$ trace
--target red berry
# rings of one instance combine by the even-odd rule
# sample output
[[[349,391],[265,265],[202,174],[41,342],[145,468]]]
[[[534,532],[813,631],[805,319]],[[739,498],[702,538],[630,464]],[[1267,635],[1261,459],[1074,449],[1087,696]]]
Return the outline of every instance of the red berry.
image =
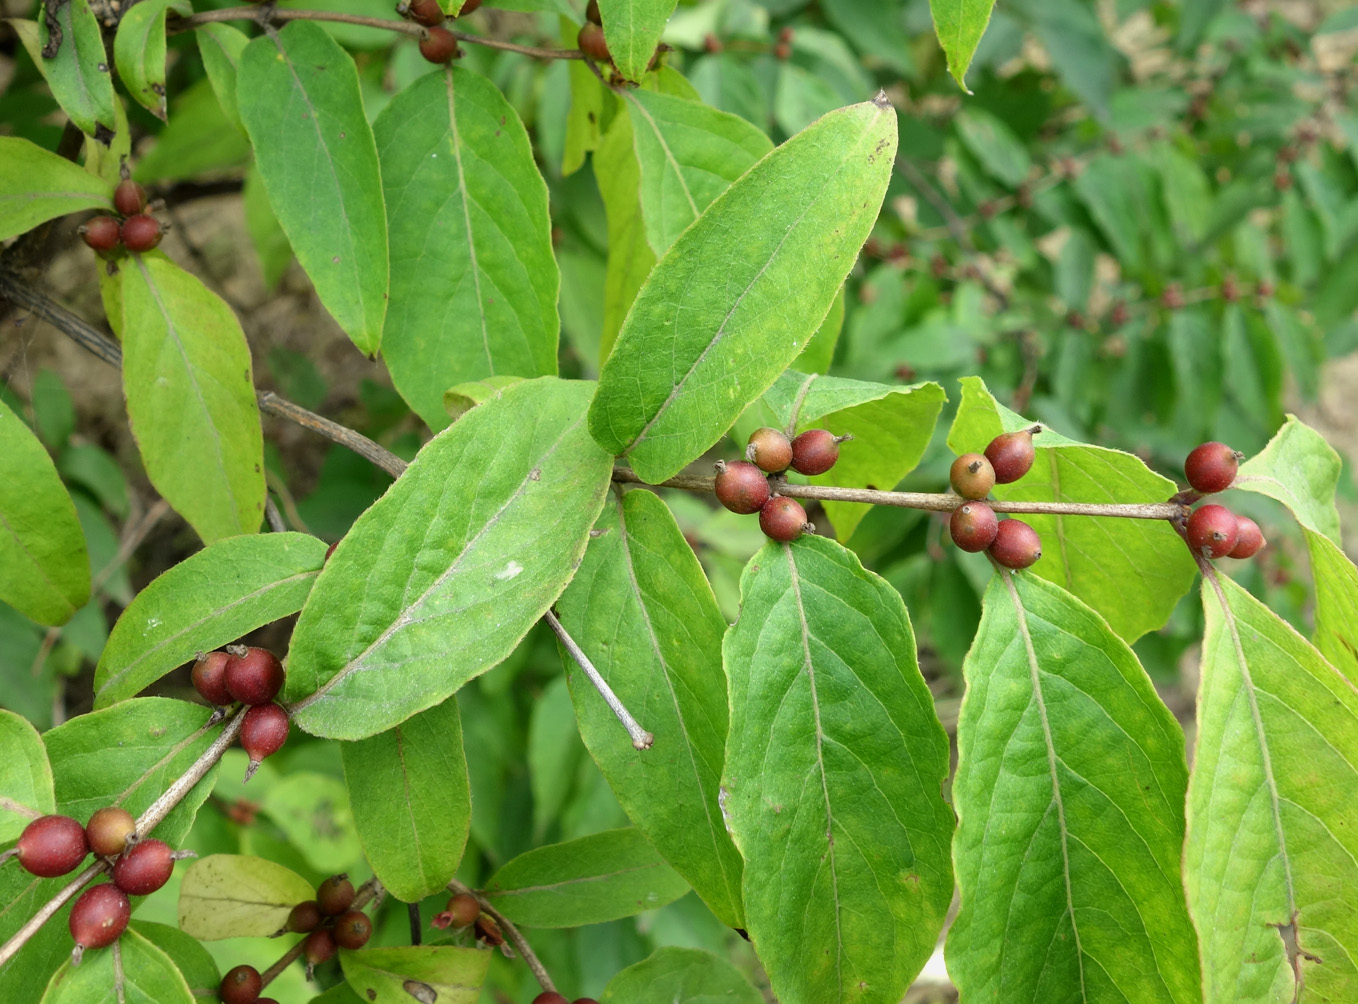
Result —
[[[330,545],[327,549],[323,560],[323,564],[328,561],[331,556],[338,545],[338,540]]]
[[[112,874],[113,881],[118,888],[129,895],[149,895],[162,887],[169,879],[174,867],[173,853],[170,847],[162,841],[154,839],[143,839],[137,843],[115,863]]]
[[[412,0],[404,6],[404,10],[398,7],[398,11],[412,20],[422,25],[430,27],[442,24],[445,19],[445,15],[437,0]]]
[[[786,42],[778,42],[773,49],[773,53],[775,58],[780,61],[785,61],[789,59],[792,52],[790,44]]]
[[[362,948],[368,941],[372,932],[372,922],[361,910],[350,910],[338,916],[334,925],[333,938],[339,947],[352,950]]]
[[[602,27],[598,24],[587,22],[580,30],[577,37],[578,48],[587,56],[597,62],[609,62],[611,58],[607,45]]]
[[[597,1000],[593,998],[578,998],[571,1004],[600,1004]]]
[[[310,967],[323,963],[335,955],[337,946],[330,930],[322,928],[309,933],[304,943],[304,954]]]
[[[768,537],[781,542],[790,542],[796,540],[808,527],[806,513],[802,506],[794,499],[783,496],[774,496],[767,501],[760,511],[759,521],[761,529]]]
[[[106,883],[88,888],[75,902],[69,918],[69,928],[77,947],[73,955],[73,962],[78,962],[84,949],[105,947],[117,940],[126,928],[130,918],[131,908],[127,895],[113,885]]]
[[[145,190],[141,185],[130,179],[124,178],[116,188],[113,197],[115,209],[124,216],[131,216],[142,213],[146,206],[147,199]]]
[[[121,227],[121,239],[124,246],[130,251],[135,253],[148,252],[160,244],[163,232],[160,222],[150,215],[140,213],[130,216],[124,220]]]
[[[1186,523],[1186,534],[1189,545],[1194,552],[1209,558],[1218,558],[1226,556],[1236,547],[1239,531],[1237,518],[1228,508],[1215,504],[1206,504],[1193,511]]]
[[[450,31],[441,27],[430,27],[419,43],[419,50],[426,60],[439,64],[445,64],[461,55],[456,38]]]
[[[226,666],[231,657],[225,651],[214,651],[205,654],[196,661],[192,671],[192,681],[195,688],[211,705],[220,706],[232,703],[232,698],[226,684]]]
[[[1237,516],[1237,523],[1238,534],[1236,544],[1227,557],[1241,559],[1250,558],[1256,554],[1266,543],[1261,530],[1257,523],[1249,517],[1243,516]]]
[[[746,459],[752,462],[762,470],[769,473],[779,473],[787,469],[792,461],[792,444],[786,435],[779,430],[763,426],[751,435],[746,450]]]
[[[281,689],[285,678],[284,670],[276,655],[267,649],[252,647],[228,655],[224,676],[226,689],[234,700],[250,705],[262,705],[270,703]]]
[[[982,551],[991,545],[997,535],[999,523],[993,510],[983,502],[970,501],[954,509],[950,521],[950,533],[955,544],[962,550],[974,553]]]
[[[587,21],[596,25],[602,25],[601,15],[598,3],[598,0],[589,0],[586,8],[585,15]]]
[[[452,926],[459,928],[469,926],[480,916],[481,908],[479,901],[470,894],[462,893],[450,898],[447,907]]]
[[[810,476],[822,474],[832,468],[838,459],[840,442],[851,437],[837,437],[827,430],[814,428],[799,435],[792,441],[792,454],[791,465],[793,469],[802,474]]]
[[[128,811],[120,807],[110,806],[97,810],[92,814],[85,828],[88,845],[94,854],[107,857],[115,857],[123,852],[129,839],[136,831],[135,819]]]
[[[1208,442],[1194,449],[1188,456],[1185,463],[1185,473],[1192,488],[1201,493],[1210,494],[1226,490],[1234,482],[1242,455],[1221,442]]]
[[[483,0],[465,0],[457,16],[461,16],[469,14],[480,8],[482,5]]]
[[[227,972],[220,985],[219,996],[223,1004],[253,1004],[258,1001],[263,985],[261,974],[254,967],[247,965],[238,965]]]
[[[328,916],[341,914],[348,910],[354,901],[356,893],[346,874],[341,873],[327,878],[318,886],[316,901],[322,913]]]
[[[17,844],[17,856],[22,867],[35,876],[49,878],[64,875],[75,869],[83,860],[89,851],[85,830],[75,819],[62,815],[46,815],[28,824],[19,837]]]
[[[323,915],[317,902],[313,900],[300,902],[291,909],[285,929],[290,932],[299,933],[307,933],[317,928],[323,920]]]
[[[1002,434],[994,438],[986,448],[985,455],[994,469],[996,483],[1003,484],[1011,483],[1020,479],[1031,469],[1035,455],[1032,439],[1033,433],[1042,431],[1040,426],[1035,426],[1030,429]]]
[[[240,744],[250,757],[245,779],[249,780],[261,761],[271,755],[284,745],[288,735],[289,723],[287,714],[278,704],[265,704],[250,707],[245,713],[240,732]]]
[[[983,499],[992,489],[996,480],[995,471],[990,461],[983,455],[976,453],[967,453],[956,458],[951,466],[950,475],[950,482],[954,492],[961,497],[968,499]]]
[[[726,462],[720,461],[716,464],[717,474],[714,484],[714,491],[719,501],[730,511],[741,514],[750,514],[759,511],[769,499],[771,491],[768,481],[763,472],[754,464],[743,461]]]
[[[121,228],[118,220],[111,216],[101,215],[92,218],[79,228],[79,232],[87,246],[102,254],[114,251],[119,246],[121,238]]]
[[[1001,566],[1012,569],[1025,569],[1041,558],[1041,537],[1025,522],[1015,519],[1006,519],[999,522],[995,538],[987,550],[990,556]]]
[[[570,1004],[570,1001],[561,994],[554,991],[544,991],[536,996],[530,1004]]]

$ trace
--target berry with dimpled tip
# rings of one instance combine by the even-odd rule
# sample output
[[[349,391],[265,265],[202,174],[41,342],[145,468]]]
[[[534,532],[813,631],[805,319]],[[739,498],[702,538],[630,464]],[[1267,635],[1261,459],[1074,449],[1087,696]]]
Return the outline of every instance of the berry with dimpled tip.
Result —
[[[78,965],[84,949],[106,947],[118,939],[126,928],[130,918],[131,908],[127,895],[112,884],[106,883],[88,888],[75,902],[68,921],[69,928],[76,945],[72,958],[72,965]]]
[[[349,910],[338,917],[334,924],[333,937],[339,947],[352,950],[362,948],[368,941],[372,932],[372,921],[360,910]]]
[[[124,216],[131,216],[141,213],[145,210],[147,201],[145,189],[139,184],[129,178],[124,178],[116,187],[113,198],[115,209]]]
[[[318,886],[316,901],[322,913],[328,916],[335,916],[349,910],[357,894],[346,874],[342,873],[327,878]]]
[[[607,45],[602,27],[591,22],[587,22],[580,30],[577,37],[577,44],[580,51],[590,58],[597,62],[606,63],[611,61],[611,56]]]
[[[814,429],[803,432],[792,441],[792,452],[791,467],[799,473],[810,476],[821,475],[833,467],[839,457],[839,443],[852,439],[852,435],[835,436],[826,429]]]
[[[951,466],[950,473],[950,483],[954,492],[963,498],[976,500],[985,498],[995,484],[995,472],[989,460],[983,455],[976,453],[967,453],[956,458]]]
[[[130,838],[134,836],[136,828],[135,819],[127,810],[116,806],[109,806],[97,810],[91,816],[85,828],[88,844],[94,854],[107,857],[115,857],[124,851]]]
[[[783,496],[772,496],[761,509],[759,519],[761,529],[769,538],[782,542],[790,542],[799,538],[803,532],[814,528],[808,523],[804,508],[794,499]]]
[[[715,465],[717,472],[714,484],[714,491],[718,499],[728,510],[740,514],[751,514],[759,511],[770,498],[771,490],[767,479],[762,471],[752,463],[741,461],[730,462],[718,461]]]
[[[120,233],[122,244],[130,251],[136,253],[148,252],[159,245],[164,232],[160,222],[150,215],[139,213],[128,217],[122,223]]]
[[[262,705],[270,703],[281,689],[285,679],[284,670],[276,655],[269,650],[261,648],[236,646],[228,650],[229,656],[225,666],[224,677],[226,689],[234,700],[250,705]]]
[[[469,926],[480,916],[481,908],[479,901],[472,895],[465,893],[460,893],[450,899],[447,905],[447,911],[450,915],[450,922],[453,927],[460,928]]]
[[[143,839],[137,843],[120,858],[114,866],[112,874],[113,881],[118,888],[129,895],[149,895],[162,887],[169,879],[173,870],[175,860],[171,848],[162,841],[155,839]]]
[[[570,1004],[570,1001],[561,994],[554,991],[544,991],[536,996],[530,1004]]]
[[[254,1004],[258,999],[263,987],[262,977],[258,970],[248,965],[238,965],[227,972],[220,983],[219,996],[223,1004]]]
[[[1032,440],[1033,435],[1042,431],[1041,425],[1035,425],[1027,429],[1002,434],[994,438],[984,451],[994,470],[996,483],[1005,484],[1019,480],[1031,469],[1035,456],[1035,450]]]
[[[1194,490],[1204,494],[1212,494],[1226,490],[1234,481],[1243,455],[1222,443],[1213,441],[1203,444],[1191,451],[1185,462],[1185,472],[1188,482]]]
[[[232,703],[232,697],[226,685],[226,668],[231,656],[223,651],[213,651],[200,656],[195,663],[192,672],[192,681],[195,688],[211,705],[220,706]]]
[[[1017,570],[1029,567],[1041,558],[1041,537],[1027,523],[1016,519],[1006,519],[998,523],[996,537],[987,550],[990,556],[999,564],[1004,567]]]
[[[257,769],[261,761],[274,753],[285,744],[289,731],[289,721],[286,711],[277,704],[266,704],[251,707],[245,712],[240,732],[240,744],[250,758],[244,780],[248,781]]]
[[[1213,559],[1227,556],[1237,545],[1239,533],[1238,521],[1234,514],[1224,506],[1213,504],[1199,506],[1189,517],[1185,529],[1190,548],[1197,554]]]
[[[1252,557],[1262,549],[1266,542],[1257,523],[1249,517],[1243,516],[1237,516],[1237,523],[1238,534],[1236,544],[1227,557],[1243,559]]]
[[[101,254],[107,254],[117,250],[121,241],[121,227],[119,221],[112,216],[100,215],[92,218],[79,228],[79,232],[86,245]]]
[[[49,878],[65,875],[75,869],[83,860],[89,851],[85,829],[75,819],[62,815],[46,815],[28,824],[19,836],[16,848],[17,856],[22,867],[35,876]]]
[[[461,55],[456,37],[449,31],[442,27],[435,26],[428,29],[419,44],[419,49],[424,59],[437,64],[445,64]]]
[[[950,533],[955,544],[962,550],[973,553],[981,552],[991,545],[997,535],[999,523],[993,510],[982,502],[970,501],[954,509],[950,521]]]
[[[746,450],[746,459],[768,473],[781,473],[792,463],[792,445],[788,437],[779,430],[768,427],[759,428],[750,436]]]

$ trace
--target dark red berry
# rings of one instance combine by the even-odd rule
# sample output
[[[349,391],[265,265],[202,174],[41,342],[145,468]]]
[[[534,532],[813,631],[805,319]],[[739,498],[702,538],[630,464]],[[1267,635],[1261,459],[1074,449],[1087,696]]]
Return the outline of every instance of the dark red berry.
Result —
[[[602,21],[601,14],[597,0],[589,0],[585,13],[586,20],[590,23],[597,25],[602,25]]]
[[[1189,545],[1194,552],[1209,558],[1220,558],[1230,554],[1238,542],[1239,528],[1236,516],[1226,507],[1215,504],[1206,504],[1193,511],[1187,520],[1186,534]]]
[[[333,938],[339,947],[352,950],[362,948],[368,941],[372,932],[372,922],[361,910],[349,910],[338,917],[334,923]]]
[[[1012,569],[1025,569],[1041,558],[1041,537],[1025,522],[1015,519],[1006,519],[999,522],[995,538],[987,550],[990,556],[1001,566]]]
[[[299,903],[291,909],[285,930],[296,933],[307,933],[317,928],[323,920],[323,915],[317,902],[313,900]]]
[[[597,1000],[593,998],[578,998],[571,1004],[600,1004]]]
[[[281,689],[285,678],[284,670],[276,655],[267,649],[251,647],[231,652],[226,663],[224,676],[226,689],[234,700],[250,705],[262,705],[270,703]]]
[[[89,888],[76,900],[69,918],[69,928],[77,947],[73,955],[73,962],[77,963],[84,949],[105,947],[117,940],[126,928],[130,918],[131,908],[127,895],[112,884],[104,883]]]
[[[303,952],[310,966],[314,966],[326,961],[335,955],[337,946],[330,929],[321,928],[311,932],[305,940]]]
[[[457,16],[462,16],[472,13],[481,7],[483,0],[465,0]]]
[[[1242,559],[1253,557],[1266,543],[1261,530],[1257,523],[1249,517],[1243,516],[1237,516],[1237,542],[1227,557]]]
[[[578,48],[587,56],[597,62],[608,63],[611,59],[602,27],[598,24],[587,22],[580,30],[577,37]]]
[[[544,991],[534,998],[531,1004],[570,1004],[569,999],[554,991]]]
[[[121,238],[121,227],[119,221],[112,216],[102,215],[93,217],[80,228],[79,232],[87,246],[102,254],[114,251],[119,246]]]
[[[743,461],[725,462],[720,460],[716,465],[717,473],[714,484],[714,491],[719,501],[730,511],[741,514],[749,514],[760,511],[772,494],[766,475],[754,464]]]
[[[792,444],[786,435],[779,430],[763,426],[751,435],[746,450],[746,459],[767,473],[779,473],[786,470],[792,462]]]
[[[129,839],[135,833],[136,825],[134,817],[126,810],[120,807],[110,806],[97,810],[92,814],[85,828],[89,849],[98,856],[113,857],[123,853]]]
[[[346,874],[341,873],[327,878],[318,886],[316,901],[322,913],[328,916],[342,914],[350,908],[355,898],[355,889]]]
[[[481,915],[481,907],[479,901],[470,894],[463,893],[455,896],[450,899],[447,906],[447,911],[451,916],[451,923],[453,927],[460,928],[471,925]]]
[[[791,467],[801,474],[812,476],[824,473],[833,467],[839,457],[839,443],[851,437],[837,437],[827,430],[814,428],[799,435],[792,441]]]
[[[408,4],[403,5],[405,9],[397,8],[403,15],[422,25],[430,27],[442,24],[445,19],[445,14],[437,0],[411,0]]]
[[[773,49],[774,58],[780,61],[785,61],[790,58],[792,51],[790,44],[786,42],[778,42]]]
[[[150,215],[139,213],[124,220],[121,227],[121,241],[128,250],[135,253],[148,252],[160,244],[163,232],[160,222]]]
[[[238,965],[227,972],[220,985],[219,996],[223,1004],[255,1004],[263,988],[262,976],[254,967],[247,965]]]
[[[328,562],[329,559],[338,545],[338,541],[331,544],[327,549],[322,563]]]
[[[192,681],[195,688],[211,705],[220,706],[232,703],[232,698],[226,684],[226,667],[231,657],[225,651],[214,651],[205,654],[196,661],[192,671]]]
[[[1041,431],[1041,425],[1019,431],[1002,434],[994,438],[986,448],[985,455],[994,469],[996,483],[1003,484],[1011,483],[1020,479],[1031,469],[1036,454],[1032,439],[1034,433]]]
[[[809,526],[804,508],[794,499],[783,496],[774,496],[767,501],[760,511],[759,521],[761,529],[768,537],[781,542],[790,542],[796,540]]]
[[[956,458],[951,466],[950,475],[950,482],[954,492],[961,497],[968,499],[983,499],[992,489],[996,480],[995,471],[990,461],[983,455],[976,453],[967,453]]]
[[[246,782],[252,776],[261,761],[271,755],[284,745],[289,731],[289,720],[286,712],[277,704],[264,704],[251,707],[245,712],[240,733],[240,744],[250,757],[245,778]]]
[[[113,867],[112,878],[117,887],[129,895],[148,896],[163,886],[169,879],[174,867],[173,853],[170,847],[162,841],[154,839],[143,839],[137,843],[120,858]]]
[[[17,856],[22,867],[35,876],[49,878],[64,875],[75,869],[83,860],[89,851],[85,830],[75,819],[62,815],[47,815],[39,818],[28,824],[22,832],[17,843]]]
[[[954,510],[950,519],[950,533],[955,544],[964,551],[975,553],[984,550],[992,544],[997,534],[999,523],[993,510],[987,505],[981,502],[971,501],[960,506]]]
[[[1221,442],[1208,442],[1194,449],[1188,456],[1185,463],[1185,473],[1192,488],[1204,495],[1225,491],[1234,482],[1242,455]]]
[[[278,1004],[277,1000],[273,998],[265,998],[261,997],[256,1000],[253,1004]]]
[[[146,207],[147,199],[145,189],[139,184],[129,178],[124,178],[116,188],[113,197],[115,209],[124,216],[131,216],[142,213]]]
[[[439,64],[445,64],[460,56],[460,52],[456,37],[447,29],[440,27],[430,27],[419,43],[419,50],[426,60]]]

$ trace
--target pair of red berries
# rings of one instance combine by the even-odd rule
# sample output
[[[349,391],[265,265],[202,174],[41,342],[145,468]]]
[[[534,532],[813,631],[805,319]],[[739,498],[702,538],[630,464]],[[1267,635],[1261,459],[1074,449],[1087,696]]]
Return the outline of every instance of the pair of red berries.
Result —
[[[86,245],[102,255],[112,255],[121,247],[135,253],[147,252],[158,246],[164,231],[159,221],[145,212],[146,204],[146,193],[143,187],[129,178],[124,178],[115,189],[113,202],[116,211],[124,217],[121,221],[116,217],[104,215],[94,217],[78,229]]]
[[[194,688],[212,705],[223,706],[237,701],[250,706],[243,718],[239,741],[251,759],[244,780],[249,780],[261,761],[283,746],[289,733],[289,720],[286,710],[272,701],[284,684],[285,672],[276,655],[267,649],[242,646],[228,646],[226,650],[210,652],[199,656],[192,670]]]
[[[584,997],[571,1001],[563,995],[555,991],[544,991],[533,999],[532,1004],[598,1004],[597,999]]]
[[[853,437],[836,436],[824,429],[807,430],[792,440],[775,428],[763,427],[752,433],[746,449],[747,461],[717,462],[714,490],[719,501],[729,510],[741,514],[759,513],[761,530],[772,539],[788,543],[814,527],[807,522],[805,510],[795,499],[775,494],[769,482],[768,475],[780,475],[790,468],[802,474],[812,476],[825,473],[838,461],[840,443]]]
[[[1032,436],[1042,431],[1040,424],[1030,428],[996,436],[983,453],[967,453],[955,459],[950,471],[950,482],[954,492],[967,501],[955,508],[950,519],[950,533],[955,544],[963,550],[974,553],[985,550],[996,563],[1004,567],[1017,570],[1029,567],[1041,558],[1041,537],[1026,522],[1016,519],[999,520],[991,507],[982,501],[996,484],[1012,483],[1026,475],[1033,465],[1035,454]]]
[[[402,0],[395,9],[399,15],[426,27],[435,27],[442,24],[447,16],[438,0]],[[467,15],[480,8],[483,0],[466,0],[457,16]]]
[[[1221,504],[1206,504],[1191,512],[1185,527],[1185,536],[1194,553],[1210,559],[1225,557],[1243,559],[1253,557],[1266,543],[1261,530],[1255,521],[1246,516],[1237,516]],[[1222,443],[1214,441],[1203,444],[1191,451],[1185,462],[1185,474],[1190,485],[1195,491],[1205,494],[1214,494],[1228,489],[1235,481],[1243,455]]]
[[[586,21],[577,35],[577,45],[580,51],[596,62],[611,63],[611,55],[607,46],[602,25],[602,19],[597,0],[590,0],[586,10]]]

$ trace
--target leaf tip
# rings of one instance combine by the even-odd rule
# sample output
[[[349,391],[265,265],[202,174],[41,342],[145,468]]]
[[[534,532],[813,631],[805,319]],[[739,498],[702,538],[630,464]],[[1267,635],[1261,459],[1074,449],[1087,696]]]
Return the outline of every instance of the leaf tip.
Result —
[[[884,89],[880,89],[872,99],[873,104],[882,109],[888,109],[892,107],[892,104]]]

